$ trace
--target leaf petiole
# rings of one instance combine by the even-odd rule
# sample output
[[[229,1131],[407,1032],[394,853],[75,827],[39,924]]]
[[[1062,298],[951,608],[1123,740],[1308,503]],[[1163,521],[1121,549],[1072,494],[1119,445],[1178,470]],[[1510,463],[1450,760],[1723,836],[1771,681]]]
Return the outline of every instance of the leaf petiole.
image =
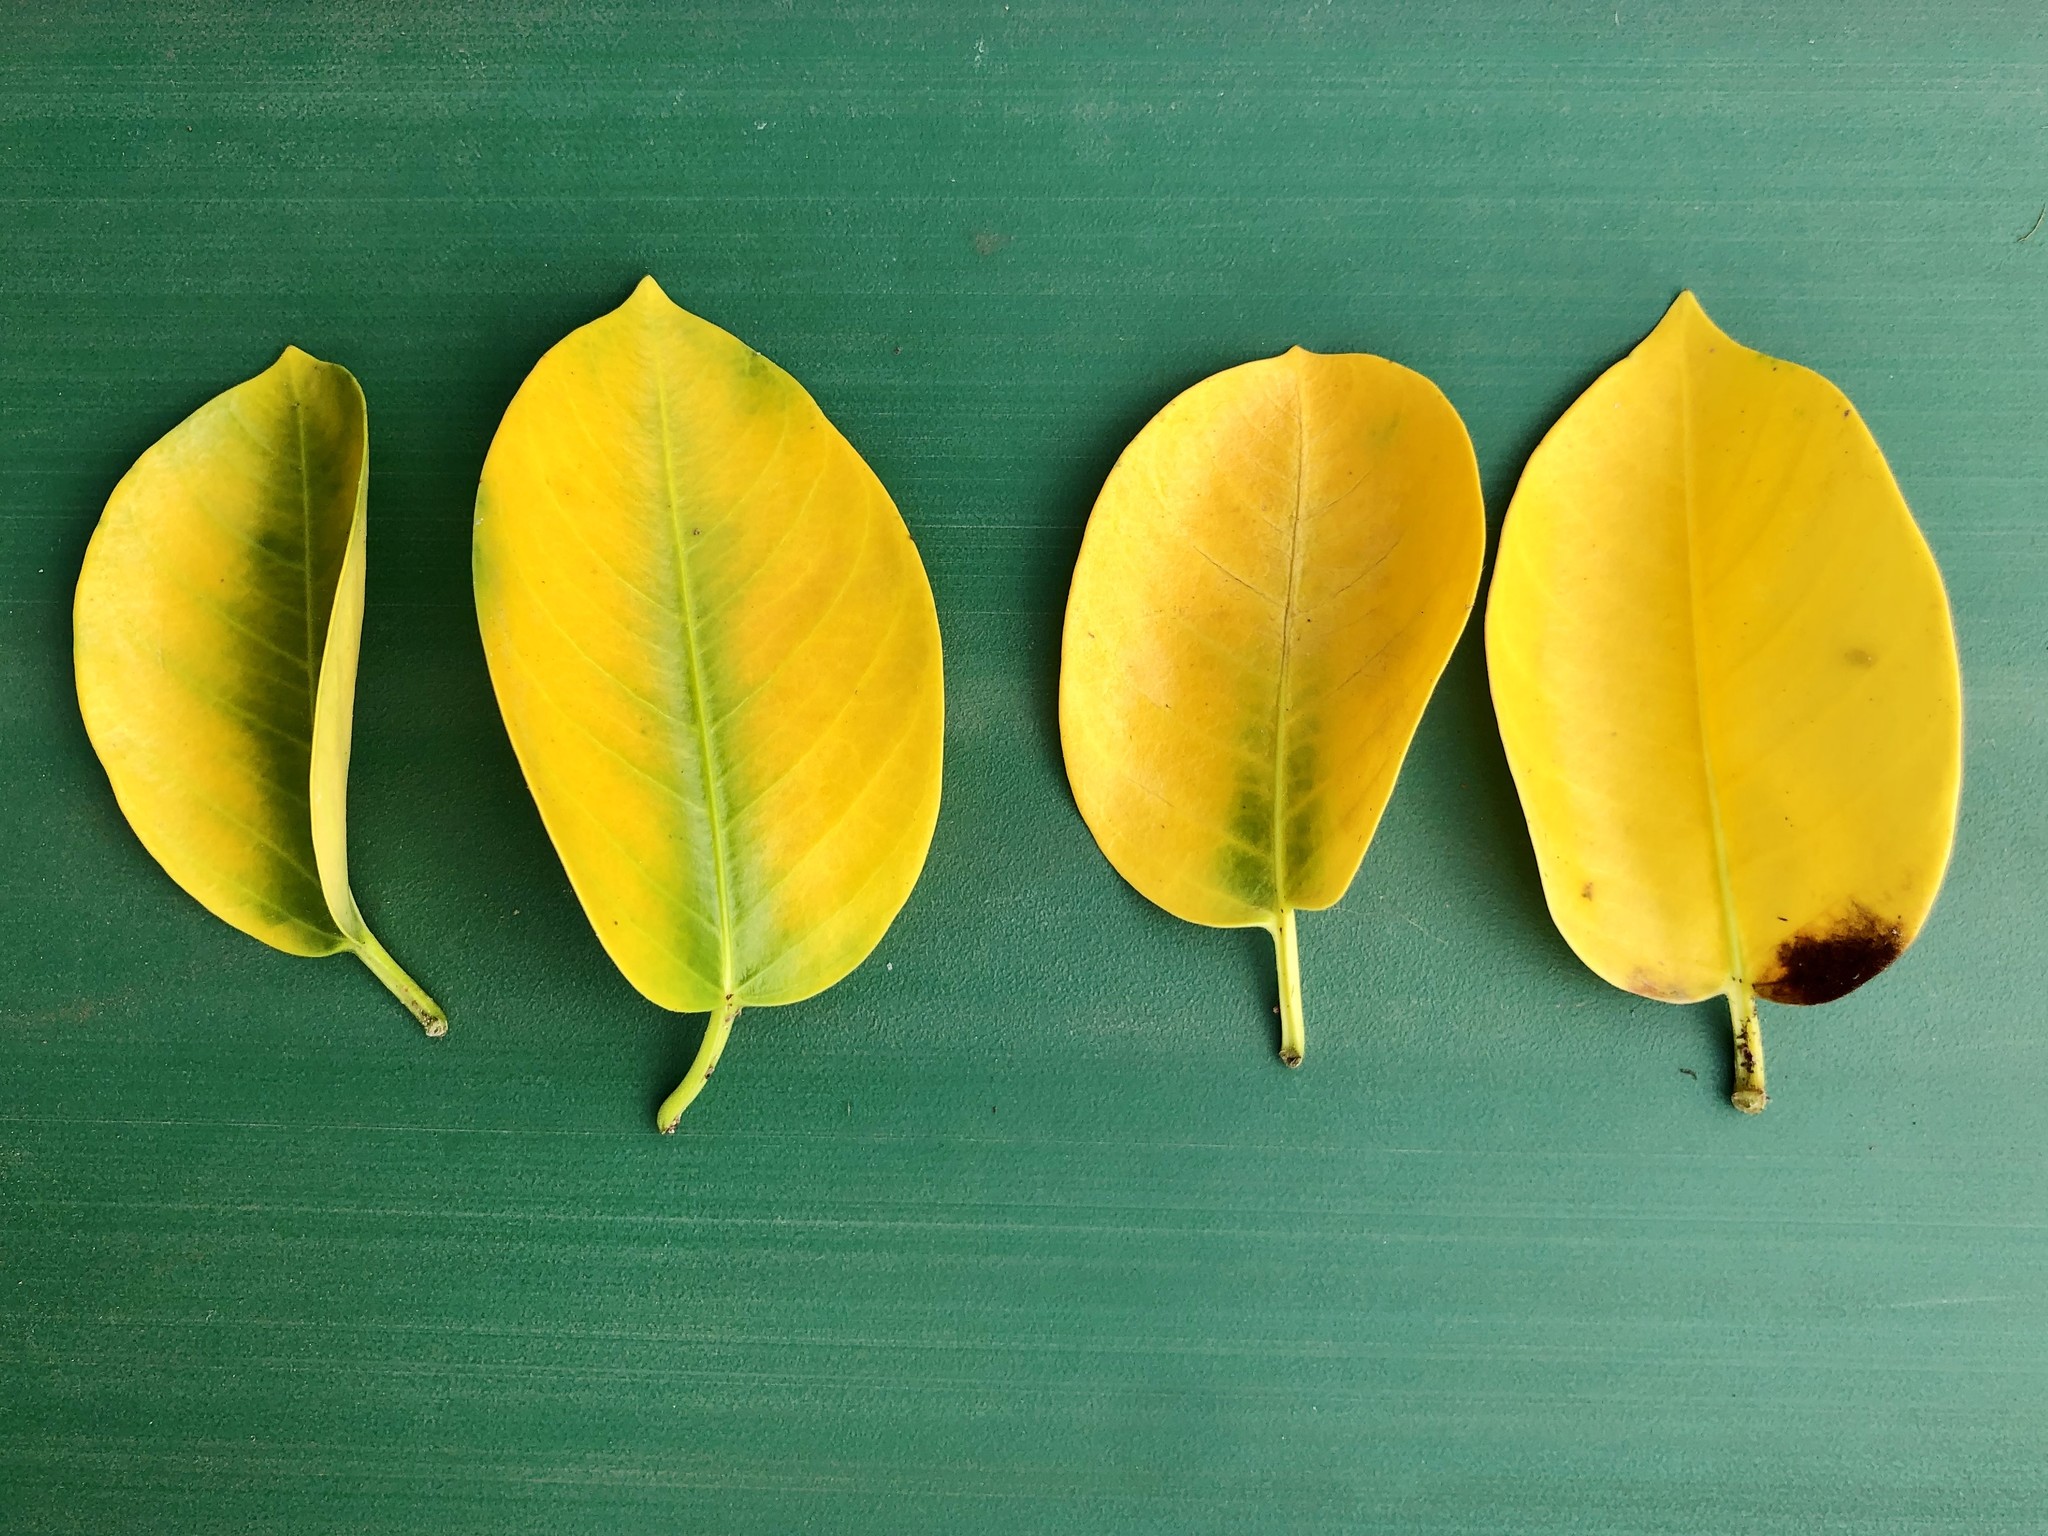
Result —
[[[1305,1025],[1302,999],[1295,911],[1285,907],[1272,931],[1276,950],[1281,1027],[1279,1055],[1289,1068],[1298,1068],[1303,1060],[1305,1041]]]
[[[444,1011],[397,963],[373,936],[366,930],[351,941],[353,951],[364,964],[412,1014],[429,1037],[440,1037],[446,1035],[448,1024]]]
[[[656,1127],[663,1134],[673,1134],[682,1115],[704,1087],[715,1068],[729,1037],[732,1025],[741,1012],[741,1004],[728,992],[721,1006],[712,1013],[696,1057],[684,1079],[657,1110]]]
[[[1761,1113],[1767,1102],[1764,1057],[1758,1012],[1754,992],[1748,981],[1738,981],[1728,994],[1733,1028],[1734,1080],[1731,1103],[1746,1114]]]

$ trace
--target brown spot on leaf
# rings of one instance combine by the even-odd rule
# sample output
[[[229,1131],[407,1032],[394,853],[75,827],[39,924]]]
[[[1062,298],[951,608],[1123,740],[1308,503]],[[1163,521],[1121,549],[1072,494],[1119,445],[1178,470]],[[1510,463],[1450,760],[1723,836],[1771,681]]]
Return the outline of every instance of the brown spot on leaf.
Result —
[[[1590,901],[1594,899],[1595,889],[1593,882],[1589,881],[1583,884],[1580,893],[1582,899]]]
[[[1875,665],[1876,658],[1873,653],[1862,647],[1848,649],[1844,654],[1844,659],[1850,666],[1866,669]]]
[[[1903,925],[1896,919],[1886,920],[1857,902],[1844,920],[1822,931],[1802,931],[1779,946],[1774,957],[1779,973],[1754,985],[1757,995],[1775,1003],[1807,1006],[1832,1002],[1861,986],[1890,965],[1906,947]]]
[[[1011,236],[987,229],[973,233],[972,242],[977,255],[985,258],[993,255],[1011,242]]]

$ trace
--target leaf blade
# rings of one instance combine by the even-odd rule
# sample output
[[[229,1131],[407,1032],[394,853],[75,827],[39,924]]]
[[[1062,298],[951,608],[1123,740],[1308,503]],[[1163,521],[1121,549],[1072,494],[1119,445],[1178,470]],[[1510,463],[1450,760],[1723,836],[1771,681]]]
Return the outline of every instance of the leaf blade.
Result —
[[[1170,402],[1124,451],[1097,502],[1076,568],[1062,641],[1062,746],[1078,808],[1112,865],[1149,900],[1186,920],[1213,926],[1262,926],[1291,943],[1291,912],[1331,906],[1350,885],[1390,795],[1399,766],[1475,596],[1485,533],[1476,467],[1461,421],[1430,381],[1381,358],[1315,355],[1299,350],[1213,375]]]
[[[1751,989],[1778,1001],[1826,1001],[1867,980],[1912,942],[1932,905],[1951,847],[1960,782],[1960,680],[1950,615],[1937,566],[1872,436],[1842,392],[1819,375],[1732,342],[1685,293],[1651,335],[1567,411],[1531,458],[1508,514],[1488,610],[1488,653],[1497,713],[1559,929],[1590,967],[1616,986],[1677,1002]],[[1821,976],[1847,945],[1862,958]]]
[[[272,367],[209,401],[144,453],[116,487],[88,546],[74,601],[74,665],[81,715],[126,818],[151,854],[187,892],[230,925],[290,954],[321,955],[375,946],[348,885],[346,853],[346,785],[362,605],[367,477],[367,419],[360,388],[347,370],[288,347]],[[407,979],[410,1006],[433,1033],[446,1026],[438,1009]]]
[[[360,461],[360,420],[327,374],[300,368],[289,350],[270,370],[212,400],[145,453],[117,486],[88,547],[74,610],[75,664],[85,724],[132,826],[172,877],[224,921],[291,953],[326,954],[344,946],[322,894],[310,827],[311,733],[324,593],[314,590],[322,546],[346,537]],[[316,445],[343,468],[323,479],[324,496],[307,496],[295,446],[302,385],[315,412]]]
[[[599,940],[631,984],[656,1003],[682,1012],[794,1003],[836,982],[876,945],[915,884],[937,819],[944,694],[936,613],[915,545],[879,481],[796,381],[732,336],[675,306],[649,277],[622,306],[565,337],[538,363],[506,411],[480,481],[473,565],[480,623],[502,714],[540,813]]]

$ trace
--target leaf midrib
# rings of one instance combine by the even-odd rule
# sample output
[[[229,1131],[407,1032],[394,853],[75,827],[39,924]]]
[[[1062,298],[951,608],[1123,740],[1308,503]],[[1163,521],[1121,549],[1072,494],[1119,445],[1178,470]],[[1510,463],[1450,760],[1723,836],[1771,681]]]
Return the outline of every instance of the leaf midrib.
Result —
[[[1306,397],[1298,361],[1293,369],[1297,450],[1294,483],[1294,504],[1289,523],[1288,573],[1281,618],[1282,632],[1275,701],[1272,802],[1271,851],[1276,919],[1288,908],[1285,842],[1288,710],[1295,610],[1300,585],[1306,461]]]
[[[305,408],[295,371],[287,376],[293,418],[301,505],[301,565],[305,646],[305,739],[308,766],[303,788],[307,810],[306,832],[314,867],[308,873],[319,896],[321,910],[338,936],[348,939],[347,925],[327,895],[327,874],[312,819],[313,781],[320,771],[317,758],[320,658],[316,644],[314,511],[306,440]]]
[[[1706,691],[1701,662],[1700,602],[1694,474],[1692,361],[1688,335],[1678,337],[1681,434],[1681,482],[1684,504],[1688,610],[1688,626],[1692,648],[1695,714],[1718,891],[1727,948],[1731,983],[1746,979],[1747,971],[1735,902],[1713,752],[1707,729]]]
[[[653,363],[663,463],[665,504],[672,530],[695,735],[704,792],[704,807],[712,853],[720,954],[719,991],[729,999],[735,986],[732,910],[724,825],[713,758],[713,730],[708,707],[685,532],[676,487],[665,378],[658,354]]]
[[[303,584],[306,689],[309,732],[313,724],[312,716],[317,707],[317,668],[314,639],[314,602],[313,579],[314,548],[312,523],[313,517],[306,446],[303,404],[294,386],[292,392],[292,411],[294,420],[301,499],[302,556],[300,561]]]

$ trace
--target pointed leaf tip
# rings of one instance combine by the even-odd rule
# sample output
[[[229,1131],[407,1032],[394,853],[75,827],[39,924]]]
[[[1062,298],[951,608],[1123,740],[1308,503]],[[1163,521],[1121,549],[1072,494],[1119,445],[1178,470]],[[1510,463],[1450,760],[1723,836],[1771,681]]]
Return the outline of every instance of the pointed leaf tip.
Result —
[[[653,276],[649,274],[643,276],[634,289],[627,302],[631,304],[645,304],[658,302],[662,305],[672,308],[678,307]]]
[[[326,366],[321,360],[294,344],[288,342],[282,350],[273,364],[272,368],[289,367],[297,368]]]
[[[1667,333],[1683,337],[1703,336],[1711,341],[1726,341],[1739,346],[1709,316],[1692,290],[1686,288],[1674,299],[1652,334]]]

